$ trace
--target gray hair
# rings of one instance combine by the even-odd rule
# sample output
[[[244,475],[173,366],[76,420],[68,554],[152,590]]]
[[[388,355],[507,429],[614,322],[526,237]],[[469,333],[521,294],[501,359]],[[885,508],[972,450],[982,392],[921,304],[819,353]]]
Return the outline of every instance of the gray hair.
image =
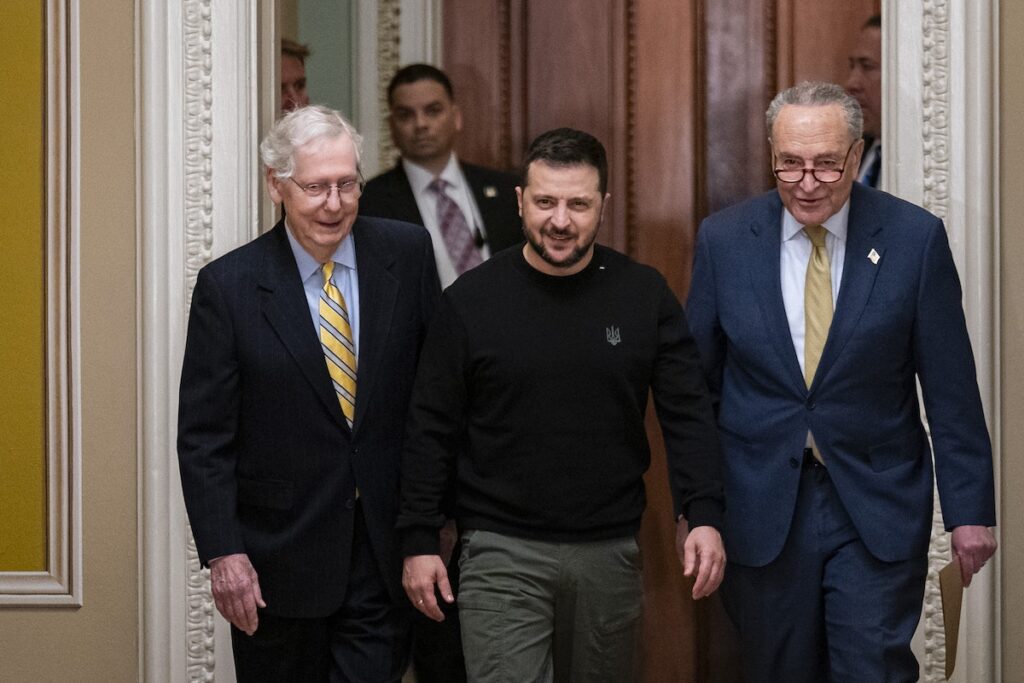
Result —
[[[294,157],[297,150],[311,142],[324,139],[333,139],[343,135],[347,136],[352,140],[355,150],[357,168],[361,177],[360,162],[362,137],[340,112],[321,105],[311,105],[294,110],[276,121],[260,145],[260,154],[262,162],[273,171],[275,177],[282,180],[290,178],[294,172]]]
[[[843,87],[832,83],[822,82],[803,82],[777,94],[770,104],[766,112],[766,121],[768,136],[772,137],[774,124],[781,110],[785,105],[808,106],[816,106],[839,105],[843,111],[851,140],[855,141],[863,137],[863,116],[861,108],[857,100],[848,94]]]

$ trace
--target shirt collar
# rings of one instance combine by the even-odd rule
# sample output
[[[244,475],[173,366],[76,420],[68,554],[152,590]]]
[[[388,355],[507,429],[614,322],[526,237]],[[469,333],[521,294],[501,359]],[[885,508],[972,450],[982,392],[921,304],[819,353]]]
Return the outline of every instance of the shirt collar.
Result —
[[[849,197],[842,207],[822,224],[831,235],[845,242],[847,234],[850,201]],[[792,239],[803,230],[804,225],[798,222],[794,216],[784,206],[782,222],[782,241],[784,242]]]
[[[404,158],[402,163],[411,187],[416,194],[421,194],[427,191],[429,184],[436,178],[430,171]],[[452,152],[446,165],[438,177],[446,181],[451,188],[460,188],[463,182],[456,155]]]
[[[286,217],[285,222],[286,234],[300,274],[301,281],[305,282],[321,268],[321,263],[308,253],[295,238]],[[353,270],[356,270],[356,263],[353,234],[350,232],[337,248],[332,256],[331,260]]]

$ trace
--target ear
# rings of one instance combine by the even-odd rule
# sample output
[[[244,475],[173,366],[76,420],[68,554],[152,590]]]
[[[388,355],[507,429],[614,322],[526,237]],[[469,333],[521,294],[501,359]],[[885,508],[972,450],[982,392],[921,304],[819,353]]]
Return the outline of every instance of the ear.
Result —
[[[607,210],[608,204],[611,198],[611,193],[606,193],[604,196],[599,219],[599,224],[603,222]]]
[[[456,132],[461,132],[463,125],[462,115],[461,110],[458,105],[453,105],[454,123]]]
[[[856,169],[860,169],[860,165],[865,145],[866,144],[863,137],[855,143],[853,154],[854,159],[853,168]]]
[[[265,167],[267,190],[275,206],[283,202],[283,198],[280,186],[280,180],[274,175],[273,170],[269,167]]]
[[[516,186],[515,190],[516,192],[518,207],[518,212],[520,217],[524,216],[523,215],[523,188],[520,186]]]

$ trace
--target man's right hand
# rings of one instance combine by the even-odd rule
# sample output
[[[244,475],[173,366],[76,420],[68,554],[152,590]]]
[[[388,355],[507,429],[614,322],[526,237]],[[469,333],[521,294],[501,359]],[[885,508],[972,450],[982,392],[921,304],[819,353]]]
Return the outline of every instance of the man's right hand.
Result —
[[[417,610],[434,620],[439,622],[444,621],[444,615],[437,603],[435,596],[435,584],[447,603],[453,603],[455,599],[448,578],[446,568],[439,555],[418,555],[405,557],[402,582],[407,595]]]
[[[256,572],[246,554],[238,553],[217,558],[210,562],[212,592],[218,611],[236,627],[251,636],[258,627],[257,607],[267,607],[262,597]]]

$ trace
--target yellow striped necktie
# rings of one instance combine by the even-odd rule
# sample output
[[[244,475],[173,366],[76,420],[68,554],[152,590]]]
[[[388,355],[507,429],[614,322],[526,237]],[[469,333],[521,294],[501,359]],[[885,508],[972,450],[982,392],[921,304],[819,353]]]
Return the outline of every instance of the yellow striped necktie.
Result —
[[[343,295],[332,279],[335,266],[335,262],[329,262],[322,265],[323,283],[319,304],[319,334],[327,365],[342,411],[350,428],[354,419],[356,388],[356,362],[355,349],[348,311]]]
[[[813,247],[806,271],[805,288],[805,336],[804,341],[805,369],[805,380],[808,387],[811,385],[820,361],[833,316],[833,305],[830,264],[825,242],[826,230],[822,225],[808,225],[803,229],[811,240]]]

